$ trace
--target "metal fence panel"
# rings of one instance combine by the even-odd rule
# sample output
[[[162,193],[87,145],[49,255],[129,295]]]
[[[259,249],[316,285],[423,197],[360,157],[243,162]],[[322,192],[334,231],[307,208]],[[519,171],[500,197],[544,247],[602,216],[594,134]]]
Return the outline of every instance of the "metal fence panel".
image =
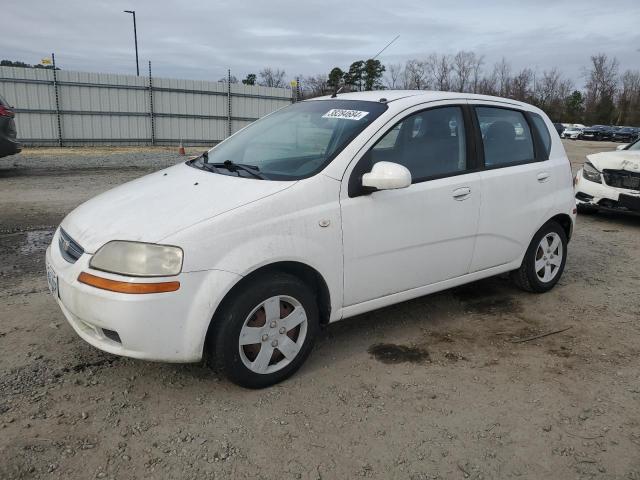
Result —
[[[259,118],[291,103],[291,90],[238,84],[228,85],[224,82],[148,77],[90,72],[56,71],[59,109],[57,109],[53,74],[52,70],[11,67],[0,67],[0,93],[16,110],[16,121],[19,139],[26,145],[70,145],[151,144],[176,144],[182,140],[185,145],[214,144]],[[58,116],[61,124],[60,139],[57,125]]]

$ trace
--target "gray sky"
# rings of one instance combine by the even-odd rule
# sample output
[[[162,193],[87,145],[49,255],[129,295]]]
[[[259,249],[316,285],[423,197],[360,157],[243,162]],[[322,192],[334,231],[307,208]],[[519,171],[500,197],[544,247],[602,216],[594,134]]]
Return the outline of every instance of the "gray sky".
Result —
[[[583,83],[582,68],[588,65],[590,54],[602,52],[619,58],[621,69],[640,69],[640,0],[619,0],[607,3],[589,0],[471,0],[441,1],[397,0],[381,2],[370,0],[243,1],[211,0],[21,0],[3,2],[0,57],[36,63],[53,51],[60,66],[67,70],[135,73],[132,21],[124,9],[136,9],[141,69],[145,73],[147,59],[153,62],[154,76],[216,80],[225,75],[228,67],[239,79],[266,66],[283,68],[290,77],[328,72],[334,66],[347,67],[352,61],[371,57],[398,33],[402,37],[378,58],[384,63],[393,63],[427,56],[430,52],[453,53],[459,50],[472,50],[485,57],[488,68],[504,55],[516,70],[528,65],[540,72],[556,65],[580,87]]]

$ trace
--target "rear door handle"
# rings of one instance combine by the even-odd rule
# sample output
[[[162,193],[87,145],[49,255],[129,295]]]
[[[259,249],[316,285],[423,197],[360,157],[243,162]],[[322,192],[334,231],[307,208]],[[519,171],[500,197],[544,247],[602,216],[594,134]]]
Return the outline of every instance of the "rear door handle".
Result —
[[[547,181],[550,176],[550,173],[548,172],[539,172],[537,176],[537,180],[541,183]]]
[[[471,189],[468,187],[462,187],[455,190],[454,190],[452,195],[454,199],[459,201],[464,200],[469,197],[471,193]]]

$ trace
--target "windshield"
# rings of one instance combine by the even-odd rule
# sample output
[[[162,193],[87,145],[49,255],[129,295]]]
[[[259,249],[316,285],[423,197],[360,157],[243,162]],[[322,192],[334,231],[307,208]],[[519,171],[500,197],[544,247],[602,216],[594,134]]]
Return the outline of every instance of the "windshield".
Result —
[[[640,140],[636,140],[636,141],[629,145],[626,149],[626,150],[631,151],[640,151]]]
[[[351,141],[388,108],[386,103],[335,99],[331,100],[307,101],[293,104],[257,121],[215,147],[209,151],[207,163],[217,166],[229,161],[234,163],[257,168],[262,177],[269,180],[295,180],[312,176],[324,168]],[[248,178],[257,178],[245,170],[216,168],[215,172],[223,174],[231,174]],[[201,157],[187,163],[195,168],[208,169]]]

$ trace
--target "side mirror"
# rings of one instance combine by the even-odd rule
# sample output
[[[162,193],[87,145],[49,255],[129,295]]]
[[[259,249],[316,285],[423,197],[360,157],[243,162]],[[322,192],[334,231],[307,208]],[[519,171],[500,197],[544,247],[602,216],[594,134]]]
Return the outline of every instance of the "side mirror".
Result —
[[[397,189],[409,187],[412,181],[411,174],[407,168],[399,164],[391,162],[382,161],[375,163],[371,171],[362,176],[362,186],[372,189],[379,190]]]

